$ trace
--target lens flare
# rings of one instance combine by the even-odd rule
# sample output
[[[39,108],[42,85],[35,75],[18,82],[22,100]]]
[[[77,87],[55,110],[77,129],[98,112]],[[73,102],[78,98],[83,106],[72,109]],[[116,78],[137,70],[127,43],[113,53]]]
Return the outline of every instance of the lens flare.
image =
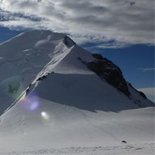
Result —
[[[42,111],[44,112],[41,112],[41,115],[43,119],[48,120],[49,120],[49,116],[46,112]]]
[[[23,95],[20,100],[23,106],[28,110],[33,111],[38,109],[39,105],[39,99],[36,94],[33,93],[27,96]]]
[[[34,101],[34,102],[30,104],[30,110],[33,111],[37,109],[39,105],[40,104],[36,101]]]

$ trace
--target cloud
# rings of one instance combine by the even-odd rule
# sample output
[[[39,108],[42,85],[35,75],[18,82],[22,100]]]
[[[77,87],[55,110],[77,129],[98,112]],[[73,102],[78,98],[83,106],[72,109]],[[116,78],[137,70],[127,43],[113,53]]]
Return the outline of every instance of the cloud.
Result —
[[[150,100],[152,100],[155,104],[155,88],[141,88],[137,90],[144,92]]]
[[[105,41],[104,43],[102,42],[94,47],[96,48],[103,49],[104,48],[108,49],[109,48],[114,48],[112,49],[119,48],[123,48],[129,46],[130,44],[124,42],[112,41],[109,40],[108,42]]]
[[[139,68],[139,70],[141,70],[143,72],[154,72],[155,70],[155,68]]]
[[[49,29],[54,31],[61,32],[69,34],[79,41],[109,42],[107,41],[112,40],[119,43],[114,44],[120,47],[120,43],[131,44],[154,44],[154,0],[115,0],[64,0],[4,0],[0,0],[0,25],[8,27],[15,27],[31,28],[35,29],[42,28]],[[31,19],[40,19],[36,21]],[[111,46],[115,46],[112,44]]]

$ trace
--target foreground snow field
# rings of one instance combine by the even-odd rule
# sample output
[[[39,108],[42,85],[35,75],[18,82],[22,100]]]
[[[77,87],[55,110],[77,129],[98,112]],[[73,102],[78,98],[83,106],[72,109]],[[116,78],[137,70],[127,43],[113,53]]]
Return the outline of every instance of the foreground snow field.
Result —
[[[12,40],[8,41],[0,46],[0,64],[0,73],[2,73],[0,85],[0,113],[2,114],[0,117],[0,154],[21,155],[33,155],[52,154],[57,155],[61,154],[72,155],[76,154],[85,155],[153,155],[155,150],[154,135],[155,116],[153,104],[141,94],[134,89],[131,85],[127,83],[128,90],[131,94],[128,96],[108,83],[106,80],[102,79],[94,72],[87,68],[86,63],[94,60],[90,54],[76,45],[72,40],[61,34],[58,34],[47,31],[33,31],[18,36]],[[116,68],[110,68],[111,72]]]
[[[97,155],[105,154],[112,155],[121,155],[125,154],[130,155],[153,155],[155,150],[154,137],[154,121],[153,110],[152,108],[148,108],[132,110],[128,110],[117,113],[113,112],[106,112],[100,111],[92,112],[72,107],[50,102],[45,100],[40,99],[40,107],[36,111],[32,113],[26,110],[23,106],[24,103],[20,103],[11,109],[9,112],[2,116],[1,122],[0,143],[1,143],[0,150],[0,154],[26,154],[30,155],[53,154],[61,154],[72,155],[77,154],[88,155],[92,154]],[[126,141],[128,143],[122,143],[122,141]]]
[[[142,144],[138,144],[140,145],[134,144],[132,144],[124,146],[107,146],[101,147],[103,146],[89,147],[74,147],[58,149],[53,148],[49,149],[44,149],[21,152],[15,152],[17,151],[6,153],[0,153],[0,154],[5,155],[41,155],[77,155],[150,155],[154,154],[155,148],[155,144],[153,143],[147,144],[149,143],[146,143]]]

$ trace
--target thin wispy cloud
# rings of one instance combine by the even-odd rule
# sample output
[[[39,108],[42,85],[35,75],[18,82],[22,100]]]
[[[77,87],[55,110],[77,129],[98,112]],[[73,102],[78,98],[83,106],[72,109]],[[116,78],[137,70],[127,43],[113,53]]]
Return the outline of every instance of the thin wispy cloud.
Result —
[[[155,68],[139,68],[139,70],[141,70],[143,72],[154,72],[155,70]]]
[[[128,44],[154,44],[154,0],[115,0],[64,0],[15,0],[0,0],[0,25],[13,28],[19,27],[26,28],[42,28],[49,29],[54,31],[61,32],[69,34],[78,41],[82,40],[83,41],[106,41],[113,40],[118,43],[118,47],[120,47],[119,43]],[[38,19],[40,20],[33,20]]]

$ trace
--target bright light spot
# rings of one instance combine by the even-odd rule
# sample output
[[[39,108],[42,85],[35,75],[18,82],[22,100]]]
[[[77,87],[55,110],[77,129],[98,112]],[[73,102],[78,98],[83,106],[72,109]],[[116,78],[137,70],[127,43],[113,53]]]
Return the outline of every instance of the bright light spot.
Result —
[[[49,120],[49,115],[45,112],[41,112],[41,115],[43,119],[48,120]]]

